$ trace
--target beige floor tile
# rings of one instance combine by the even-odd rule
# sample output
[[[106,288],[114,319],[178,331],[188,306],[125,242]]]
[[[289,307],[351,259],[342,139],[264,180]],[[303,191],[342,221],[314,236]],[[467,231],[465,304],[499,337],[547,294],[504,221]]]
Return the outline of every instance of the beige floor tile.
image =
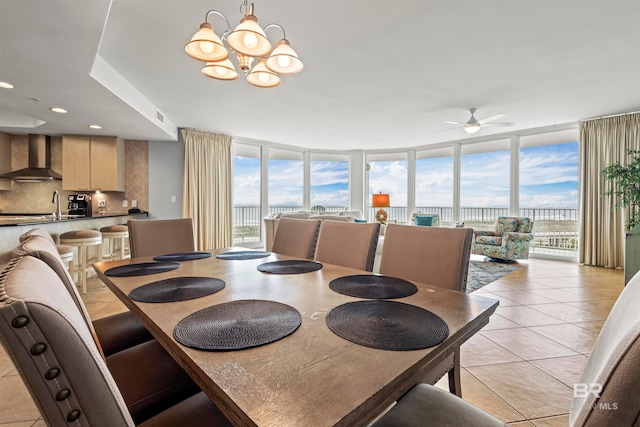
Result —
[[[575,292],[570,292],[566,289],[535,289],[530,291],[535,294],[541,295],[556,302],[571,302],[582,301],[587,300],[587,297]]]
[[[529,362],[566,385],[573,388],[575,383],[579,382],[589,357],[584,355],[573,356],[536,360],[529,361]]]
[[[483,296],[484,297],[498,300],[500,302],[500,306],[509,306],[520,305],[520,303],[511,300],[503,296],[496,294],[498,293],[487,292],[483,290],[485,289],[480,289],[479,291],[473,292],[473,295]]]
[[[522,327],[522,326],[503,317],[499,315],[494,313],[490,318],[489,324],[484,327],[481,331],[501,329],[518,328]]]
[[[0,379],[0,423],[21,422],[26,422],[31,421],[31,423],[40,418],[40,414],[20,376],[16,375],[8,375]]]
[[[584,329],[586,329],[599,334],[605,322],[605,320],[594,320],[596,321],[580,322],[572,323]]]
[[[0,346],[0,377],[7,375],[16,369],[15,368],[11,359],[4,349],[4,347]]]
[[[530,421],[536,427],[569,427],[569,415],[563,415],[561,416],[535,419]]]
[[[515,290],[513,291],[498,291],[492,292],[500,297],[503,297],[516,302],[520,304],[537,304],[552,303],[556,301],[534,293],[531,291]]]
[[[461,346],[461,366],[465,367],[470,366],[486,365],[518,361],[522,361],[522,359],[480,334],[475,335]]]
[[[577,355],[576,351],[564,346],[553,340],[526,328],[519,328],[517,329],[509,329],[479,332],[480,334],[525,360],[532,360]]]
[[[594,345],[598,335],[597,333],[584,329],[572,324],[568,324],[551,325],[531,327],[529,329],[537,333],[553,340],[581,354],[590,353]]]
[[[504,364],[472,367],[467,369],[470,373],[517,411],[529,419],[554,416],[567,414],[572,400],[572,389],[534,366],[526,362],[516,362]]]
[[[593,301],[573,302],[567,304],[574,307],[584,310],[593,314],[594,316],[593,320],[605,320],[608,316],[617,298],[610,298]]]
[[[508,423],[506,424],[510,427],[535,427],[531,422],[527,421],[520,421],[522,422]]]
[[[523,326],[536,326],[540,325],[564,323],[563,321],[555,317],[543,313],[527,306],[512,306],[510,307],[499,307],[496,309],[496,313],[505,318]]]
[[[573,306],[568,303],[554,303],[550,304],[538,304],[529,306],[533,309],[567,322],[569,322],[599,320],[600,316],[591,312]]]
[[[525,417],[504,401],[467,371],[463,368],[461,377],[462,389],[462,395],[464,399],[479,408],[489,413],[504,422],[512,422],[525,420]]]

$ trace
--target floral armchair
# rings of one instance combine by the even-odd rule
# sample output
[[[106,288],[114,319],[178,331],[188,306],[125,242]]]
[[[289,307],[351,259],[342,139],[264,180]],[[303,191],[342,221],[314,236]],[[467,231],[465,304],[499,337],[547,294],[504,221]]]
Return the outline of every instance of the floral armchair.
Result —
[[[498,217],[495,227],[495,231],[474,231],[472,246],[472,253],[487,256],[491,258],[514,263],[516,259],[528,259],[530,243],[533,238],[533,222],[528,217]]]

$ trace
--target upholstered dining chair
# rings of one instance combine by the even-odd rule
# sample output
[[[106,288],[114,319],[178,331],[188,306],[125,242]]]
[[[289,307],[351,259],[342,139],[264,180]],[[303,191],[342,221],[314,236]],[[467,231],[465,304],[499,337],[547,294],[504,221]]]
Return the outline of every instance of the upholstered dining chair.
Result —
[[[127,311],[91,321],[75,285],[71,277],[65,268],[61,259],[49,241],[36,234],[32,234],[29,238],[23,239],[20,244],[14,251],[15,256],[33,256],[39,258],[55,271],[69,292],[74,302],[82,314],[90,330],[94,332],[104,356],[108,356],[141,343],[151,340],[153,337],[149,332],[131,312]]]
[[[374,262],[380,229],[380,223],[355,223],[326,220],[321,223],[314,260],[361,270],[372,271]]]
[[[180,218],[178,219],[162,219],[158,220],[150,219],[130,219],[127,223],[129,230],[129,239],[131,258],[163,255],[164,254],[184,252],[191,252],[195,250],[195,243],[193,223],[192,218]]]
[[[280,218],[274,239],[273,245],[271,250],[276,253],[300,258],[313,259],[321,221],[316,219]]]
[[[640,422],[640,310],[637,309],[640,298],[640,274],[636,274],[629,282],[616,301],[598,337],[579,381],[574,387],[573,400],[569,408],[569,427],[593,427],[608,426],[625,427],[638,426]],[[404,426],[409,427],[425,426],[427,419],[430,425],[465,426],[500,426],[504,424],[467,402],[435,387],[420,383],[404,395],[392,409],[376,423],[374,427]]]
[[[420,282],[458,291],[465,292],[470,258],[470,250],[473,231],[468,228],[421,227],[408,225],[388,224],[386,230],[380,265],[380,274],[397,277],[407,280]],[[423,382],[433,384],[439,380],[444,374],[448,373],[450,391],[456,395],[461,396],[460,350],[458,346],[454,351],[423,379]]]
[[[188,393],[175,393],[184,379],[188,379],[183,370],[179,377],[170,365],[173,360],[162,355],[167,352],[154,354],[150,349],[163,350],[154,340],[121,352],[104,360],[82,315],[57,274],[40,259],[29,256],[13,258],[0,275],[0,339],[28,388],[46,424],[50,426],[164,426],[189,425],[230,425],[214,404],[196,388]]]

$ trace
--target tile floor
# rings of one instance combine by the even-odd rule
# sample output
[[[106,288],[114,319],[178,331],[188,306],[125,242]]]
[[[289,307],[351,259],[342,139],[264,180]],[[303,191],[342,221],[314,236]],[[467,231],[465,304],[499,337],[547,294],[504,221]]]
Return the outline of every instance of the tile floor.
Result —
[[[464,398],[512,426],[534,426],[543,427],[568,426],[568,412],[572,396],[572,386],[579,378],[598,334],[612,306],[623,287],[623,271],[583,266],[573,263],[536,259],[520,262],[522,268],[478,290],[475,294],[500,300],[500,304],[489,325],[462,346],[462,390]],[[0,347],[0,426],[20,427],[45,425],[21,380],[4,350]],[[89,290],[83,299],[92,318],[99,318],[122,311],[124,307],[96,278],[89,280]]]

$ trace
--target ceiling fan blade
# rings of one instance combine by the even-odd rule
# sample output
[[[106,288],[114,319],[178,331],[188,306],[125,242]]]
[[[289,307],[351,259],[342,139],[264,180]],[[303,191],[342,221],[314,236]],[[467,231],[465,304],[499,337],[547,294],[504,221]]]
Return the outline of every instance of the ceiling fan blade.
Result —
[[[483,126],[491,127],[506,126],[510,126],[515,125],[515,122],[493,122],[485,124]]]
[[[481,124],[485,124],[504,117],[507,115],[505,114],[496,114],[498,115],[491,116],[481,120],[479,120],[477,121]]]
[[[464,125],[464,123],[453,121],[446,121],[443,123],[458,125]]]
[[[438,131],[432,133],[435,134],[446,132],[452,131],[460,129],[461,129],[465,126],[459,126],[458,127],[448,128],[450,129],[445,129]]]

